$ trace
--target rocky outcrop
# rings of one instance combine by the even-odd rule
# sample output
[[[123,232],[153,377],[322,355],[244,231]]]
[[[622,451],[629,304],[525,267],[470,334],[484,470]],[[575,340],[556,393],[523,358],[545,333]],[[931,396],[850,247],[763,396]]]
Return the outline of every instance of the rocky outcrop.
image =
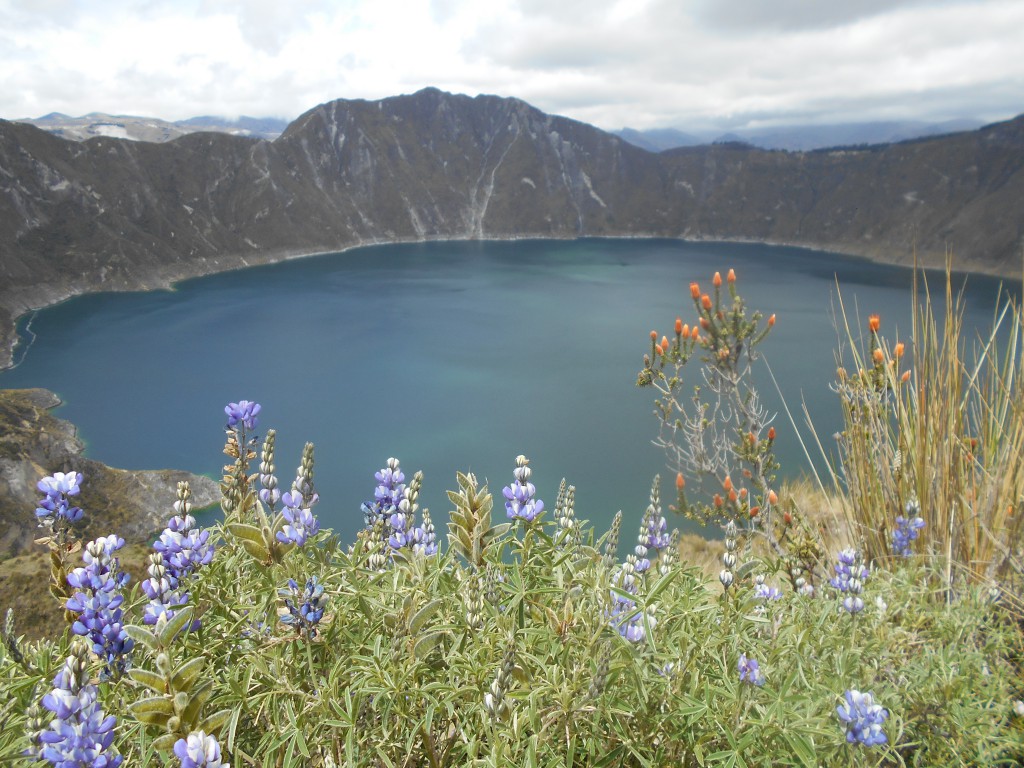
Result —
[[[790,153],[759,150],[745,145],[713,145],[652,154],[586,124],[542,113],[522,101],[491,96],[466,97],[430,89],[377,102],[340,100],[318,106],[298,118],[273,142],[201,132],[159,145],[100,137],[83,142],[64,141],[31,126],[0,121],[0,368],[10,359],[12,317],[86,291],[160,288],[182,278],[310,253],[390,241],[458,238],[644,236],[750,240],[801,245],[905,263],[916,253],[925,264],[942,265],[947,248],[955,249],[957,268],[1017,276],[1024,237],[1024,117],[966,133],[877,147]]]
[[[49,413],[60,401],[54,393],[41,389],[0,390],[0,561],[34,548],[31,543],[39,535],[33,510],[40,495],[36,487],[39,479],[56,471],[79,471],[85,476],[78,504],[87,512],[83,517],[81,535],[86,540],[114,532],[131,542],[145,542],[162,529],[173,512],[177,482],[189,480],[196,508],[208,506],[219,501],[219,486],[213,479],[175,470],[131,471],[112,468],[83,456],[83,447],[72,424]]]

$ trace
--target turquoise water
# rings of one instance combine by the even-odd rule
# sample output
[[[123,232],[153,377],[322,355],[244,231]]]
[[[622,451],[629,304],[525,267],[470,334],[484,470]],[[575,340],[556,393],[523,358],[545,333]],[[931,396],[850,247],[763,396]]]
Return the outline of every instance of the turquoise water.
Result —
[[[651,392],[633,386],[652,329],[669,334],[677,313],[692,323],[691,280],[709,286],[712,272],[735,267],[747,306],[778,315],[778,324],[762,349],[791,408],[805,401],[820,434],[830,435],[839,427],[837,401],[828,388],[835,369],[832,315],[838,280],[848,312],[881,313],[884,335],[909,337],[911,271],[804,249],[741,244],[698,244],[661,240],[462,242],[377,246],[184,281],[173,291],[82,296],[38,313],[31,321],[32,343],[18,368],[0,373],[0,388],[39,386],[57,391],[65,402],[58,415],[77,423],[91,457],[124,468],[174,467],[220,476],[225,403],[247,398],[263,404],[259,430],[278,429],[277,473],[285,485],[294,475],[304,441],[315,442],[320,519],[349,540],[362,523],[359,503],[373,496],[373,472],[395,455],[407,472],[425,471],[421,503],[430,508],[441,533],[450,508],[444,490],[455,487],[455,471],[474,471],[499,497],[520,452],[530,457],[539,494],[552,509],[561,477],[576,485],[576,513],[604,530],[617,509],[625,510],[628,531],[639,524],[653,474],[665,471],[662,455],[650,442],[656,431]],[[968,321],[982,329],[991,324],[999,281],[973,276],[967,283]],[[776,421],[785,474],[798,475],[807,469],[784,414]],[[765,379],[766,400],[779,406]]]

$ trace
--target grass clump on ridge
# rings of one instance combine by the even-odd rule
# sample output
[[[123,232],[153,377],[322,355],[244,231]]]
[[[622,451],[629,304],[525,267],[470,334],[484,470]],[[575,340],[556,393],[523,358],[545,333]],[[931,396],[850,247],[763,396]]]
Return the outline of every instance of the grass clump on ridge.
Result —
[[[417,503],[423,475],[407,477],[398,459],[388,459],[363,510],[365,528],[351,544],[318,527],[313,445],[306,445],[294,482],[279,485],[272,429],[261,442],[254,434],[261,408],[247,401],[229,404],[222,523],[201,531],[191,516],[190,490],[183,484],[144,573],[125,578],[116,534],[83,544],[75,535],[81,475],[59,473],[43,480],[37,517],[47,529],[52,592],[67,612],[67,631],[47,642],[24,643],[9,616],[0,651],[0,762],[69,760],[68,765],[270,766],[659,765],[1012,765],[1023,757],[1019,616],[1009,595],[1011,570],[976,568],[976,551],[938,550],[930,496],[917,495],[924,527],[911,525],[896,554],[892,541],[897,505],[874,505],[839,549],[780,496],[775,484],[772,427],[748,382],[749,366],[774,320],[747,314],[731,274],[707,295],[694,283],[695,331],[677,321],[673,340],[654,337],[638,383],[658,387],[663,442],[677,471],[673,503],[680,512],[723,526],[724,549],[718,582],[679,559],[678,534],[669,532],[657,477],[642,520],[616,518],[610,531],[595,533],[575,507],[573,486],[564,483],[546,506],[527,458],[519,456],[500,495],[503,523],[493,521],[494,497],[470,474],[457,473],[447,523],[439,526]],[[865,372],[865,387],[887,387],[873,402],[878,420],[901,399],[883,352],[882,379]],[[850,478],[877,454],[850,449],[836,472],[843,504],[854,504]],[[704,388],[683,390],[681,370],[692,359],[700,360]],[[1006,529],[988,531],[1013,552]],[[881,530],[874,545],[861,531]],[[902,466],[919,458],[907,447]]]

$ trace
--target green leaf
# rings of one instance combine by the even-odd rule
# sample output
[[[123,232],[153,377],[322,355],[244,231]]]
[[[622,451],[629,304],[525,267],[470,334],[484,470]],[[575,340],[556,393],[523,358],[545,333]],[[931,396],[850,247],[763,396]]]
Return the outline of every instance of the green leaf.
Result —
[[[164,696],[158,697],[148,697],[129,704],[129,711],[135,716],[145,713],[159,712],[164,714],[169,717],[173,712],[173,700]]]
[[[246,552],[261,563],[270,561],[271,557],[269,552],[263,543],[256,543],[244,538],[241,542]]]
[[[409,626],[410,634],[417,635],[424,625],[429,619],[438,609],[441,605],[441,601],[436,599],[431,601],[418,610],[412,617],[409,622]]]
[[[800,760],[802,765],[814,767],[817,763],[813,742],[810,738],[802,734],[784,732],[783,735],[793,752]]]
[[[205,664],[205,659],[202,657],[197,657],[183,664],[173,675],[171,681],[171,686],[175,692],[181,691],[186,692],[191,690],[193,684],[201,672]]]
[[[125,632],[136,642],[141,644],[148,648],[151,652],[155,653],[159,652],[160,648],[156,635],[144,627],[136,625],[126,625],[124,628]]]
[[[420,637],[415,643],[413,650],[414,656],[418,659],[425,659],[440,643],[443,638],[445,633],[441,632],[431,632]]]
[[[173,749],[174,745],[180,737],[178,733],[168,733],[160,736],[153,741],[153,748],[158,751],[165,752],[169,752]]]
[[[175,614],[158,633],[158,637],[161,647],[165,648],[169,646],[177,634],[187,625],[191,623],[193,615],[193,611],[192,607],[186,607],[178,610]]]
[[[213,688],[213,684],[212,680],[208,680],[203,683],[191,694],[189,702],[182,714],[182,723],[188,725],[190,729],[194,729],[196,723],[202,710],[212,693]]]
[[[209,734],[212,734],[219,737],[220,731],[229,719],[237,718],[236,712],[230,709],[223,709],[203,719],[198,728]]]
[[[264,544],[264,538],[260,529],[254,526],[243,523],[230,523],[225,527],[236,537],[244,541],[249,541],[258,544],[262,547]]]
[[[129,677],[133,680],[147,687],[160,694],[167,694],[166,685],[166,680],[160,674],[141,668],[134,668],[129,671]]]

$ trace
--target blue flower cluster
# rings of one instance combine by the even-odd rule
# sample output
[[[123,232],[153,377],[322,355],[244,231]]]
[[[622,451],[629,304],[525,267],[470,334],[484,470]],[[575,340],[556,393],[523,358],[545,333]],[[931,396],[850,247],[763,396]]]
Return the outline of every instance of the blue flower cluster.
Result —
[[[124,546],[124,540],[114,535],[88,542],[83,553],[84,567],[77,568],[67,576],[67,583],[77,590],[66,603],[67,609],[78,615],[71,628],[74,634],[85,637],[91,642],[93,652],[105,663],[104,676],[117,677],[125,671],[128,656],[135,643],[127,634],[122,624],[123,612],[121,607],[125,598],[119,592],[129,580],[129,575],[121,570],[115,553]]]
[[[150,578],[142,582],[141,587],[149,599],[143,611],[143,622],[149,625],[156,624],[160,617],[172,618],[176,609],[186,604],[189,599],[188,593],[181,590],[182,580],[198,568],[209,563],[212,559],[214,552],[213,544],[209,541],[209,531],[197,529],[195,520],[191,515],[190,491],[184,482],[178,486],[178,500],[174,503],[175,514],[152,548],[156,551],[150,558],[151,564],[148,570]],[[198,620],[193,622],[192,629],[198,628]]]
[[[115,768],[123,762],[121,756],[104,754],[112,744],[116,719],[113,715],[105,717],[99,704],[97,688],[88,682],[88,649],[83,643],[75,647],[54,679],[54,688],[42,698],[42,706],[54,715],[49,727],[38,735],[37,749],[30,750],[30,754],[61,768]]]
[[[515,480],[513,484],[503,488],[503,494],[506,500],[505,506],[508,519],[521,519],[527,522],[532,522],[544,510],[544,501],[535,498],[536,489],[533,483],[529,482],[531,471],[528,465],[529,463],[525,456],[521,455],[516,458],[516,467],[513,472]]]
[[[279,595],[283,598],[284,608],[279,610],[281,623],[294,626],[297,632],[313,639],[317,633],[317,627],[324,614],[324,606],[322,601],[324,589],[315,576],[307,580],[304,590],[300,590],[296,581],[290,578],[288,582],[288,589],[279,589]]]
[[[636,601],[631,597],[639,593],[639,580],[642,576],[642,572],[637,572],[638,559],[631,552],[613,580],[613,584],[617,589],[611,591],[611,608],[608,615],[611,626],[624,638],[630,642],[639,644],[646,640],[646,627],[652,631],[658,622],[651,613],[639,610]]]
[[[362,508],[366,528],[372,528],[379,519],[389,523],[391,516],[397,512],[399,504],[404,497],[405,487],[405,476],[401,469],[399,460],[393,457],[388,459],[385,467],[374,474],[378,484],[375,490],[374,500],[362,503]]]
[[[863,600],[860,596],[864,581],[869,577],[869,571],[863,564],[862,557],[859,551],[852,549],[845,549],[838,554],[839,561],[835,566],[836,576],[830,580],[830,584],[841,593],[846,594],[841,607],[851,614],[855,614],[863,610],[864,606]]]
[[[245,429],[250,431],[254,429],[258,421],[257,416],[261,409],[260,404],[246,400],[242,400],[237,403],[229,403],[224,409],[227,419],[227,427],[231,429],[235,429],[240,422]]]
[[[174,752],[180,761],[181,768],[222,768],[220,745],[214,736],[199,730],[189,734],[187,738],[179,739],[174,746]]]
[[[918,538],[918,531],[925,527],[925,522],[920,515],[920,506],[916,499],[912,499],[905,505],[906,517],[902,515],[896,517],[897,527],[893,534],[893,552],[899,556],[910,557],[912,553],[912,542]]]
[[[319,521],[308,506],[305,506],[302,493],[298,489],[282,494],[280,498],[283,504],[282,514],[285,520],[282,530],[277,532],[276,537],[278,541],[303,546],[309,538],[315,535],[319,530]]]
[[[881,727],[888,716],[888,711],[875,703],[871,693],[863,693],[856,690],[847,690],[845,694],[846,703],[837,707],[837,713],[841,721],[846,722],[846,738],[849,743],[859,743],[869,747],[886,743],[887,738]]]
[[[73,471],[67,473],[57,472],[50,476],[46,476],[37,483],[37,488],[44,494],[44,498],[39,501],[35,513],[41,526],[53,526],[54,522],[76,523],[83,515],[82,509],[71,504],[70,497],[80,494],[80,486],[83,480],[82,474]]]
[[[388,459],[386,466],[374,474],[377,482],[374,501],[361,504],[366,527],[371,529],[380,521],[384,522],[383,538],[393,551],[408,548],[425,555],[433,555],[437,553],[436,533],[428,513],[424,509],[422,526],[415,526],[415,520],[418,507],[416,502],[423,474],[418,471],[409,485],[405,485],[405,476],[401,469],[399,460],[393,457]]]
[[[740,655],[738,665],[739,678],[741,682],[745,682],[758,687],[763,686],[765,681],[763,673],[757,661],[753,659],[749,659],[745,653]]]

